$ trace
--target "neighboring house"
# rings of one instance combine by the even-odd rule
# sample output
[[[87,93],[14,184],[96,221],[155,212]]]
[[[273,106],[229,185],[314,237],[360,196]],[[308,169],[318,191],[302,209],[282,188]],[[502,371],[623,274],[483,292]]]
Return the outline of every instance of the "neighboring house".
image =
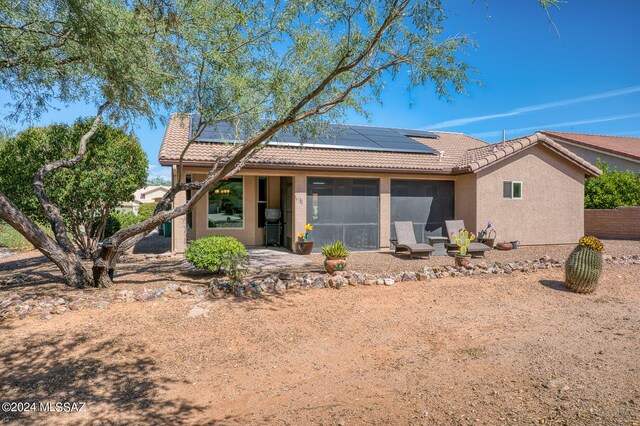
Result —
[[[136,215],[138,214],[139,207],[141,203],[138,201],[134,200],[129,202],[124,202],[120,204],[114,208],[115,211],[126,212],[131,212]]]
[[[147,203],[156,203],[160,201],[165,194],[169,191],[170,187],[166,186],[148,186],[140,189],[134,192],[134,200],[142,204]]]
[[[593,164],[597,164],[597,158],[606,163],[611,169],[616,168],[620,171],[628,170],[636,173],[640,173],[640,138],[599,135],[546,131],[540,132],[545,134],[564,147]]]
[[[134,192],[134,200],[129,202],[125,202],[116,207],[115,210],[120,211],[129,211],[137,215],[140,204],[155,203],[159,202],[162,198],[170,189],[168,186],[148,186],[139,189]]]
[[[224,182],[197,203],[191,214],[173,221],[172,247],[175,252],[184,252],[187,241],[213,234],[231,235],[250,246],[264,245],[264,208],[282,209],[283,227],[282,245],[292,249],[296,235],[308,222],[314,226],[311,236],[316,251],[324,244],[340,239],[353,250],[376,250],[389,248],[393,221],[410,220],[414,222],[418,241],[445,234],[444,220],[463,219],[469,230],[478,231],[490,220],[496,227],[499,241],[519,240],[523,244],[546,244],[575,243],[583,233],[583,185],[585,176],[598,176],[601,171],[541,133],[492,145],[463,134],[361,126],[334,126],[335,133],[306,141],[303,148],[295,135],[285,134],[278,136],[249,160],[237,176]],[[207,129],[189,146],[184,157],[184,179],[203,180],[215,159],[228,153],[233,143],[229,126],[221,124]],[[191,121],[188,117],[174,115],[168,124],[159,155],[160,165],[172,167],[174,181],[177,176],[177,164],[189,138]],[[183,192],[176,197],[176,206],[184,203],[188,195]]]

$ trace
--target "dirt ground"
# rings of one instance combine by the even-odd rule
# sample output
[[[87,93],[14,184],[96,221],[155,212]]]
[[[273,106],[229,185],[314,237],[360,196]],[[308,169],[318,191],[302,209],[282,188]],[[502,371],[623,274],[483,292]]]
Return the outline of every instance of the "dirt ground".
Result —
[[[73,310],[45,321],[36,316],[4,323],[0,329],[0,401],[85,402],[81,413],[0,413],[0,419],[23,424],[342,424],[571,424],[640,424],[640,265],[606,266],[599,289],[593,295],[578,295],[563,290],[561,269],[552,269],[526,274],[449,278],[420,282],[402,282],[392,286],[366,286],[296,291],[250,299],[229,298],[216,300],[160,299],[156,301],[113,304],[106,309]],[[149,261],[145,269],[123,266],[119,287],[161,285],[174,273],[178,260]],[[33,276],[25,291],[44,291],[53,277],[44,264],[25,256]],[[182,277],[186,281],[203,282],[203,278]]]

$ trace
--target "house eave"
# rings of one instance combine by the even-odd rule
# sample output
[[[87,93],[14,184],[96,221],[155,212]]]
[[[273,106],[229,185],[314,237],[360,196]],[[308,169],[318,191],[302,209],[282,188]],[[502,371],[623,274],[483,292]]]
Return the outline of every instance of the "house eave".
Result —
[[[328,166],[314,165],[296,165],[286,164],[271,163],[267,164],[249,164],[242,167],[245,169],[259,169],[303,171],[325,171],[340,172],[344,171],[348,172],[377,173],[408,173],[438,175],[456,175],[470,172],[469,171],[453,169],[416,169],[402,168],[380,167],[371,168],[355,167]],[[183,166],[192,167],[205,167],[209,168],[213,166],[213,162],[199,161],[183,162]],[[161,160],[159,165],[166,166],[175,166],[179,165],[179,161],[167,160]]]

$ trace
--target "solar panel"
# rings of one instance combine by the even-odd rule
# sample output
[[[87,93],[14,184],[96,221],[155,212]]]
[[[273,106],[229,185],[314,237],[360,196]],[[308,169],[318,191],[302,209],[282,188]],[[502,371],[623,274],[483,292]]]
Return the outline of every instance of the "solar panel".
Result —
[[[290,131],[278,132],[268,144],[275,146],[302,146],[321,148],[344,149],[370,151],[416,153],[435,154],[439,152],[423,143],[410,138],[409,136],[435,139],[439,137],[432,132],[417,130],[367,126],[334,124],[329,126],[328,130],[322,134],[304,141],[302,137]],[[223,121],[204,129],[196,140],[200,142],[225,143],[233,143],[242,141],[247,138],[231,124]],[[192,129],[198,124],[194,121]]]

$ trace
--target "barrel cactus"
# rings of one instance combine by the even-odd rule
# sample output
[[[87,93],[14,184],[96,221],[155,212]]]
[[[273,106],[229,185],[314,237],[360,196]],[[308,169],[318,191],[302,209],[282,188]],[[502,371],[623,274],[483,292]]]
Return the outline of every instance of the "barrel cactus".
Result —
[[[565,265],[565,286],[576,293],[592,293],[596,288],[601,275],[603,262],[602,257],[603,245],[597,237],[590,236],[586,236],[579,239],[579,244],[570,255]]]

